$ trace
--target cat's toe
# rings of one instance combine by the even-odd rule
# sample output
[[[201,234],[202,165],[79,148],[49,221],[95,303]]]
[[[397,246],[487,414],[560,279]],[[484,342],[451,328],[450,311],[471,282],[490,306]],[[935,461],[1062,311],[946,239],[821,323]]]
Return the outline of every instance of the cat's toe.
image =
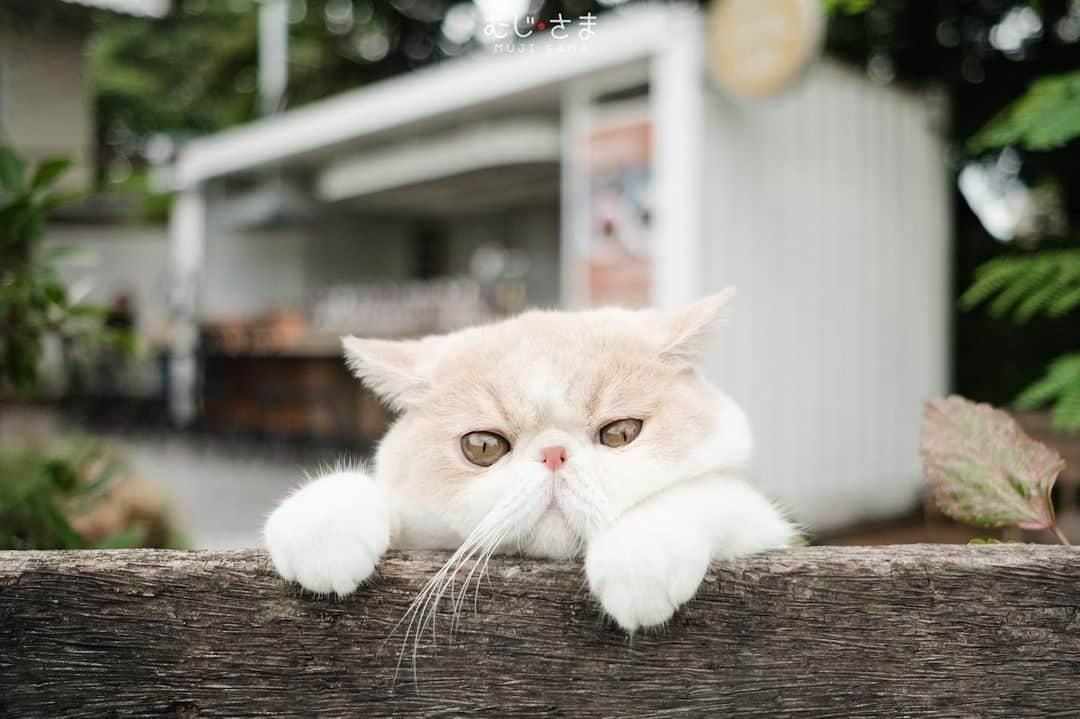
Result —
[[[376,559],[365,546],[342,547],[338,546],[330,553],[305,552],[298,563],[300,568],[295,575],[295,580],[305,589],[316,594],[335,594],[341,597],[350,594],[374,573]]]
[[[645,543],[635,546],[624,537],[611,536],[591,547],[586,559],[586,573],[591,590],[605,612],[621,627],[629,633],[663,624],[669,620],[677,609],[694,596],[708,567],[709,555],[706,547],[686,546],[675,548]]]
[[[306,590],[320,594],[348,595],[374,573],[377,562],[388,546],[390,533],[388,511],[382,495],[366,477],[341,473],[317,480],[291,496],[270,515],[264,529],[265,543],[274,567],[283,578],[297,582]]]
[[[605,613],[613,619],[622,629],[632,634],[640,629],[661,625],[670,620],[678,605],[668,597],[662,585],[622,579],[617,579],[608,583],[598,594],[598,598]]]
[[[321,542],[322,537],[299,536],[281,537],[268,530],[266,538],[269,552],[274,567],[284,579],[297,582],[306,590],[320,594],[335,594],[342,596],[352,593],[357,587],[374,573],[378,556],[369,549],[364,542],[339,537],[335,542]]]

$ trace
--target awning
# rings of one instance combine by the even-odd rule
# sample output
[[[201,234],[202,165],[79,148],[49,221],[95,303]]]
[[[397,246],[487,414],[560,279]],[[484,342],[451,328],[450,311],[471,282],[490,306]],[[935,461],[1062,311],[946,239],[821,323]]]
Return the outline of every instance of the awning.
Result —
[[[101,9],[135,16],[157,18],[166,16],[171,8],[171,0],[60,0],[66,3],[79,5],[91,8]]]

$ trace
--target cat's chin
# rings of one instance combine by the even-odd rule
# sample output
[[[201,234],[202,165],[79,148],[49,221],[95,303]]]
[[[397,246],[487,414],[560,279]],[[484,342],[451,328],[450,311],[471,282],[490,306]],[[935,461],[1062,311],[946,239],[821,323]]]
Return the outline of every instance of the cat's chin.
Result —
[[[533,557],[559,559],[574,558],[581,554],[582,544],[578,535],[571,527],[562,513],[556,510],[549,510],[544,513],[536,523],[527,537],[520,542],[520,548],[525,555]]]

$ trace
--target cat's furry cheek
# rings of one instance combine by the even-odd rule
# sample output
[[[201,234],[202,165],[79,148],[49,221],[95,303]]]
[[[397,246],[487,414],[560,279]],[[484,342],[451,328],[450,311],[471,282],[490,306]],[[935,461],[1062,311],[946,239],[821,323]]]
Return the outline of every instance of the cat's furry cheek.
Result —
[[[264,540],[275,568],[283,578],[298,582],[303,588],[316,593],[346,595],[371,576],[377,563],[388,547],[390,539],[391,512],[386,492],[362,470],[336,471],[310,482],[288,497],[269,517],[264,528]]]

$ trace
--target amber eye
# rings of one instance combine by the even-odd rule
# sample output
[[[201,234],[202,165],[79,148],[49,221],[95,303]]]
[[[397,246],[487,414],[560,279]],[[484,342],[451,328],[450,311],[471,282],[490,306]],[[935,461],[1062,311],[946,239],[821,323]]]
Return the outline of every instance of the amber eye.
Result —
[[[466,458],[473,464],[484,467],[492,465],[500,458],[509,452],[511,448],[509,441],[496,433],[485,431],[475,431],[464,435],[461,440],[462,451]]]
[[[608,424],[599,431],[599,439],[602,444],[614,448],[624,446],[630,443],[639,435],[643,424],[641,420],[628,418],[615,421]]]

